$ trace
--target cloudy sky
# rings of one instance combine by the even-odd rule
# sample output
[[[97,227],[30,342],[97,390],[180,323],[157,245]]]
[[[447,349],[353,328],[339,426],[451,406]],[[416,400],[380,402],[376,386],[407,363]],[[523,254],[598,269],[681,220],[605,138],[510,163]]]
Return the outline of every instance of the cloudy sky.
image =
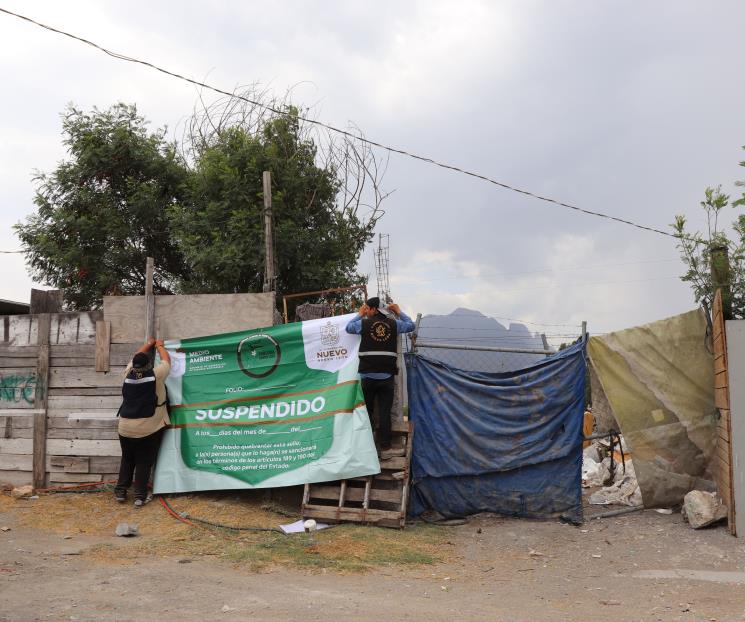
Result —
[[[0,6],[109,47],[226,89],[256,81],[280,95],[292,87],[295,102],[311,106],[319,119],[341,127],[352,121],[372,139],[487,175],[492,178],[573,204],[667,230],[676,213],[686,214],[694,227],[704,226],[700,204],[705,186],[718,184],[735,195],[734,181],[745,177],[737,163],[745,158],[745,83],[742,79],[744,3],[739,1],[582,1],[260,2],[75,2],[0,0]],[[390,235],[391,292],[409,312],[447,313],[460,306],[482,310],[484,314],[532,321],[531,328],[559,337],[584,319],[596,334],[680,313],[695,306],[689,288],[677,278],[683,271],[673,239],[537,201],[466,176],[393,155],[383,185],[393,192],[377,229]],[[167,125],[173,133],[192,110],[197,94],[194,87],[143,67],[112,59],[91,48],[0,13],[0,58],[3,69],[3,95],[0,105],[0,250],[19,249],[11,226],[33,211],[33,170],[50,171],[64,156],[59,115],[69,101],[84,109],[105,108],[118,101],[134,102],[155,127]],[[32,284],[20,255],[3,254],[0,298],[26,301]],[[372,244],[360,261],[360,269],[374,278]]]

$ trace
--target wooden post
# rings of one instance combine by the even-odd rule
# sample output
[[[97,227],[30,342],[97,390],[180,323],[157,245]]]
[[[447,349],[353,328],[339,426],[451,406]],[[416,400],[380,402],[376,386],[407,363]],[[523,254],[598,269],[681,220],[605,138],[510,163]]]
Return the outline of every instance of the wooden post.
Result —
[[[418,336],[418,332],[422,317],[422,313],[418,313],[416,317],[415,324],[415,328],[410,337],[412,350],[414,352],[416,352],[416,341]]]
[[[541,337],[544,350],[548,351],[550,349],[545,333],[540,334]],[[546,357],[551,356],[550,354],[546,354]]]
[[[110,369],[110,363],[111,321],[100,320],[96,322],[96,327],[95,370],[98,372],[108,372]]]
[[[581,328],[581,342],[583,343],[585,340],[587,332],[587,323],[586,321],[582,321]]]
[[[50,338],[51,314],[46,313],[37,315],[38,327],[38,345],[37,374],[34,405],[36,411],[33,416],[33,488],[43,488],[46,483],[46,451],[48,390],[50,351]]]
[[[263,176],[264,214],[265,254],[265,275],[263,287],[263,292],[269,292],[274,290],[275,284],[274,257],[273,222],[272,200],[271,171],[263,171]]]
[[[155,322],[155,304],[153,290],[154,258],[148,256],[146,263],[146,275],[145,298],[146,302],[145,337],[145,341],[154,336]]]
[[[725,320],[732,319],[732,301],[730,283],[730,266],[728,253],[728,249],[726,245],[710,246],[710,267],[713,289],[714,293],[718,288],[721,291],[723,316]]]

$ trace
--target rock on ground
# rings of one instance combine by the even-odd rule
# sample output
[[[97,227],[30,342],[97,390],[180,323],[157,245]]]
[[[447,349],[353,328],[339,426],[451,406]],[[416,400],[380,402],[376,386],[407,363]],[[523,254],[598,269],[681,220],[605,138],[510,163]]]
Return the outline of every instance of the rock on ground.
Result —
[[[698,529],[713,524],[727,517],[727,507],[720,503],[714,493],[695,490],[685,494],[682,513],[693,529]]]

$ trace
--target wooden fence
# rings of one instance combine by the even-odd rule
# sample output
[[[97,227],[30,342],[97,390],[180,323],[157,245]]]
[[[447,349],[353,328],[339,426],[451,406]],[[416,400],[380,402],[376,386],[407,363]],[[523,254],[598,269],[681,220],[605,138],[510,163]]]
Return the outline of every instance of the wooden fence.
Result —
[[[110,356],[108,371],[96,372],[96,329],[103,333],[109,324],[102,321],[102,312],[84,312],[10,316],[1,317],[4,326],[3,339],[0,343],[0,483],[17,485],[32,483],[38,487],[100,481],[114,477],[118,469],[119,447],[116,425],[116,412],[120,402],[122,373],[137,344],[104,344]]]
[[[32,484],[36,487],[103,481],[117,477],[120,457],[116,414],[121,401],[121,385],[125,368],[134,353],[142,344],[145,331],[145,297],[105,297],[103,311],[71,313],[41,313],[33,315],[0,316],[0,476],[0,485]],[[161,338],[182,338],[263,327],[273,324],[274,292],[257,294],[154,296],[156,335]]]
[[[723,313],[721,294],[717,289],[712,310],[712,335],[713,341],[715,381],[714,385],[715,395],[715,405],[719,413],[717,436],[717,443],[713,465],[713,473],[721,499],[728,509],[728,525],[732,535],[736,535],[735,509],[732,470],[731,418],[729,391],[728,359],[725,320]]]

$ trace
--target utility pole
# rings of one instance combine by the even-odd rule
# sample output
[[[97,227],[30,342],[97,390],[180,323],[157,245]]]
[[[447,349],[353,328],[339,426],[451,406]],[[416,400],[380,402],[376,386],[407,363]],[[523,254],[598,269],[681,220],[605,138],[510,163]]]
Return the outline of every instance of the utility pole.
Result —
[[[154,274],[154,258],[147,256],[146,261],[145,305],[146,309],[145,326],[145,340],[155,336],[155,309],[153,288]]]
[[[264,216],[265,257],[265,271],[263,289],[264,292],[269,292],[275,289],[274,251],[273,228],[272,194],[271,183],[271,171],[263,171]]]

